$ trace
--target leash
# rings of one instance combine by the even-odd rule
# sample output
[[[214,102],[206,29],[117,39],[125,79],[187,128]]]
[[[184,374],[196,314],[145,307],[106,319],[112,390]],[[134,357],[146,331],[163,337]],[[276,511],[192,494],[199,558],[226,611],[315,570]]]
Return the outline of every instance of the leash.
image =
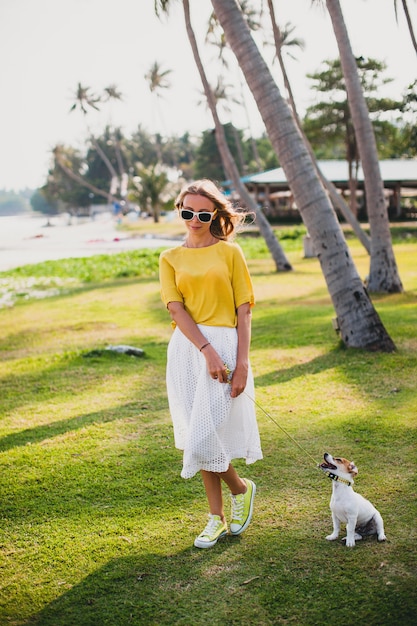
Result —
[[[276,421],[268,411],[266,411],[262,405],[245,391],[243,393],[267,416],[289,439],[305,454],[313,461],[316,468],[322,470],[326,476],[332,480],[340,482],[349,486],[350,486],[354,483],[337,475],[333,473],[329,470],[325,470],[317,463],[312,455],[285,429]],[[228,378],[228,383],[231,384],[231,376],[232,372],[225,363],[226,371]]]
[[[296,446],[298,446],[301,451],[310,457],[313,461],[316,467],[320,464],[317,464],[313,456],[287,431],[263,408],[259,403],[246,392],[242,392],[271,420]]]
[[[316,463],[314,457],[291,435],[262,407],[259,403],[246,392],[242,392],[274,423],[295,445],[299,447],[301,451],[310,457],[313,461],[318,469],[322,469],[322,470],[327,477],[334,481],[340,482],[349,486],[350,486],[354,483],[337,475],[333,473],[329,470],[323,470],[320,465]]]
[[[319,467],[313,456],[298,442],[296,441],[294,437],[279,424],[260,404],[245,391],[242,392],[265,414],[285,435],[304,453],[312,459],[316,467]],[[225,362],[224,364],[228,378],[228,384],[231,384],[231,376],[232,372]]]

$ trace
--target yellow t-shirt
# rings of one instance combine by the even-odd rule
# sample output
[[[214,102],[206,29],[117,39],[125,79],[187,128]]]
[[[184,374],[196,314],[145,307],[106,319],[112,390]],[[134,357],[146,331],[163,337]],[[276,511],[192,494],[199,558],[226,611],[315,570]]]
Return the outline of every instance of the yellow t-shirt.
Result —
[[[200,248],[186,248],[182,246],[169,249],[161,253],[159,261],[161,296],[163,302],[167,306],[169,302],[181,302],[196,323],[212,326],[236,327],[237,320],[236,311],[239,306],[248,302],[253,307],[254,299],[252,283],[244,256],[240,246],[235,243],[219,240],[219,242],[211,246]]]

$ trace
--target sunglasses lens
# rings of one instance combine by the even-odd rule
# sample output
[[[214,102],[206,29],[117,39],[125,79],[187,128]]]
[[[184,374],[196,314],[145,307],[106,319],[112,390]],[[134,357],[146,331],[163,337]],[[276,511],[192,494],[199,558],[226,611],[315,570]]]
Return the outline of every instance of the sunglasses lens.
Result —
[[[194,213],[191,211],[184,209],[182,209],[181,212],[181,218],[184,220],[189,221],[193,219]]]
[[[198,219],[203,223],[207,223],[211,221],[213,214],[209,212],[199,212],[198,215]]]

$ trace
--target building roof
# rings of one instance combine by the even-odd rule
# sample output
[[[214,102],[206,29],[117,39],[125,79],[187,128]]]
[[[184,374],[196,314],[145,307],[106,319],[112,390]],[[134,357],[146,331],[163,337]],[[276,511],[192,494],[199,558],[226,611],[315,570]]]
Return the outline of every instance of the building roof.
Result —
[[[393,159],[379,161],[382,180],[391,187],[398,184],[402,187],[408,187],[417,188],[417,159]],[[329,180],[334,183],[348,184],[349,179],[348,172],[348,165],[347,161],[341,160],[319,160],[318,164],[324,176]],[[245,177],[244,182],[248,184],[262,185],[269,184],[277,187],[288,188],[287,180],[283,168],[278,168]],[[364,178],[362,167],[363,166],[359,165],[358,176],[358,182],[363,182]]]

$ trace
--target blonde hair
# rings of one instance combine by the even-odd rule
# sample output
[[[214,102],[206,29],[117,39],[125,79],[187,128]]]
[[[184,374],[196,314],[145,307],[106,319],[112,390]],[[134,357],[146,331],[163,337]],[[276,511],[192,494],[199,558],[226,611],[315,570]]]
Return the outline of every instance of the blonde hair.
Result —
[[[210,231],[213,236],[222,240],[229,240],[238,232],[238,228],[243,224],[246,216],[246,212],[234,208],[232,204],[211,179],[201,179],[199,180],[185,184],[181,190],[175,201],[175,206],[179,211],[183,206],[183,202],[186,195],[200,195],[209,199],[214,205],[217,210],[216,216],[212,221],[210,225]]]

